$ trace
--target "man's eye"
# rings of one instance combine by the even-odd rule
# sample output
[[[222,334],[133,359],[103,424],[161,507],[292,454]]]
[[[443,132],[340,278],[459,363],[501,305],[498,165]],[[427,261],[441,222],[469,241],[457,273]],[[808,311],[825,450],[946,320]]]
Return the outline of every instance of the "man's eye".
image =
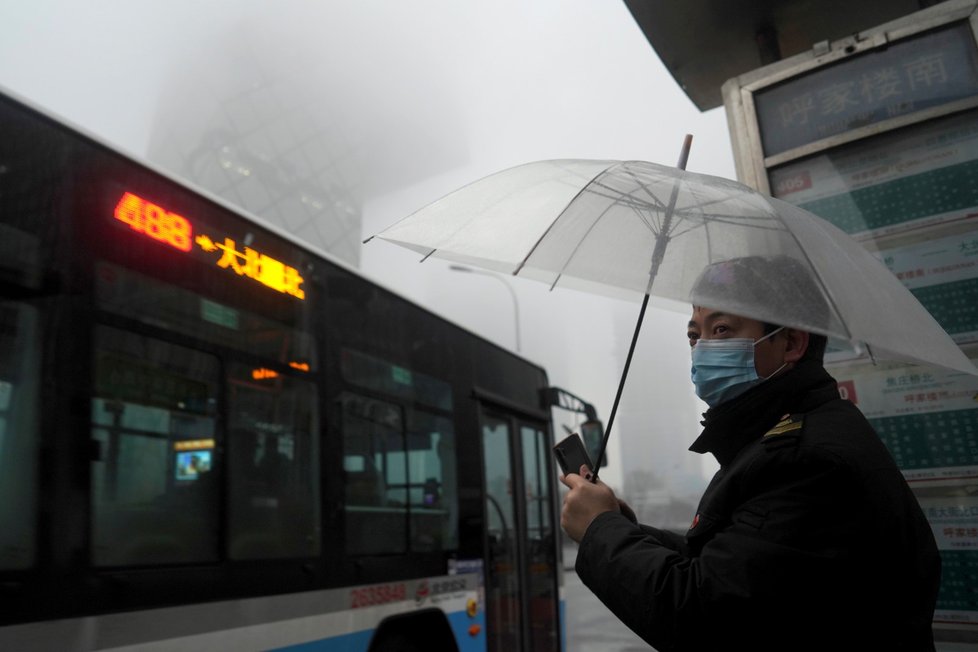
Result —
[[[689,343],[691,347],[695,345],[697,340],[699,339],[699,334],[697,333],[690,332],[687,334],[689,341]]]
[[[725,325],[720,325],[714,326],[714,330],[713,332],[718,335],[723,334],[729,331],[729,328]]]

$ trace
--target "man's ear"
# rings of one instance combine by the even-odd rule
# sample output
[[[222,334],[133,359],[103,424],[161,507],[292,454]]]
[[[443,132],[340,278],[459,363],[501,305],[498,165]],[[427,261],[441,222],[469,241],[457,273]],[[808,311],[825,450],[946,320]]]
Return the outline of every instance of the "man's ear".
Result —
[[[784,362],[789,363],[794,363],[799,361],[804,355],[808,347],[810,334],[806,331],[789,328],[785,329],[786,337],[786,344]]]

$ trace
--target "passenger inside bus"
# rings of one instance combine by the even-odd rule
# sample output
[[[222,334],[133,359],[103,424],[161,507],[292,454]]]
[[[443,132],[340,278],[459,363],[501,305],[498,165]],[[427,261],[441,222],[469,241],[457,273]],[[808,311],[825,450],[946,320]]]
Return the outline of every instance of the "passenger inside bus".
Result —
[[[246,428],[237,428],[231,431],[229,445],[230,503],[229,507],[231,528],[230,552],[232,558],[260,558],[288,556],[301,546],[305,520],[301,516],[302,507],[289,489],[289,479],[293,471],[292,461],[277,449],[277,438]]]

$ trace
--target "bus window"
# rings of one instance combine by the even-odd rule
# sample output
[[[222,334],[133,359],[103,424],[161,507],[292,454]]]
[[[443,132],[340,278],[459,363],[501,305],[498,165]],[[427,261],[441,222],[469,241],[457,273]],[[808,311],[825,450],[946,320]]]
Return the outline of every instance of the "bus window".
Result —
[[[404,421],[401,407],[392,403],[348,393],[340,397],[343,408],[343,467],[345,475],[346,549],[350,554],[369,554],[402,553],[406,551],[406,486],[392,487],[388,485],[388,478],[404,477]],[[387,469],[388,464],[399,463],[402,470]]]
[[[229,377],[229,554],[232,559],[248,559],[316,556],[321,548],[317,387],[312,383],[280,373],[245,365],[232,365]]]
[[[37,332],[37,310],[23,304],[1,302],[0,307],[0,569],[17,569],[29,567],[34,562],[34,546],[37,497],[35,492],[38,443],[38,411],[39,371]]]
[[[453,410],[452,386],[447,382],[351,349],[344,349],[341,353],[340,366],[343,379],[350,384],[378,392],[390,397],[407,400],[428,407],[449,411]]]
[[[39,435],[38,405],[45,403],[41,398],[40,364],[42,312],[26,301],[12,301],[11,297],[23,298],[42,288],[44,278],[57,258],[52,251],[60,225],[56,216],[63,198],[60,190],[66,176],[65,164],[72,147],[71,137],[55,132],[6,102],[0,102],[0,238],[0,292],[7,301],[0,301],[0,570],[24,569],[33,565],[36,533]]]
[[[511,459],[511,425],[509,420],[486,415],[483,420],[482,437],[485,471],[487,519],[486,531],[489,547],[487,594],[487,626],[491,633],[488,649],[497,652],[520,649],[522,623],[519,569],[519,532],[516,518],[517,508],[513,488],[515,481]]]
[[[344,469],[346,479],[347,551],[353,554],[385,554],[456,549],[458,544],[458,511],[455,439],[451,419],[348,392],[342,396],[343,410]]]
[[[131,333],[101,326],[96,329],[94,396],[92,402],[92,437],[99,451],[92,465],[91,503],[92,507],[91,552],[93,563],[100,566],[121,566],[216,561],[219,525],[218,443],[215,428],[219,362],[211,355]]]
[[[66,164],[71,148],[71,138],[47,128],[4,101],[0,105],[0,124],[3,128],[0,140],[3,146],[0,150],[0,283],[11,283],[22,288],[40,289],[44,271],[55,257],[51,250],[60,221],[52,217],[58,214],[64,184]]]
[[[559,650],[556,571],[556,551],[554,533],[555,510],[552,500],[549,432],[538,422],[487,412],[481,417],[486,490],[486,509],[488,545],[487,618],[490,633],[488,649],[501,651],[517,648],[540,650]]]
[[[418,411],[409,411],[407,444],[404,465],[390,464],[389,469],[406,469],[406,475],[401,480],[408,489],[408,503],[410,507],[410,548],[414,551],[445,550],[455,549],[458,543],[457,514],[457,488],[455,439],[451,419]]]
[[[307,371],[314,371],[316,357],[315,340],[309,333],[295,329],[256,313],[208,298],[203,294],[152,278],[127,268],[104,261],[98,261],[96,269],[96,296],[99,307],[107,311],[175,332],[192,335],[198,339],[255,355]]]

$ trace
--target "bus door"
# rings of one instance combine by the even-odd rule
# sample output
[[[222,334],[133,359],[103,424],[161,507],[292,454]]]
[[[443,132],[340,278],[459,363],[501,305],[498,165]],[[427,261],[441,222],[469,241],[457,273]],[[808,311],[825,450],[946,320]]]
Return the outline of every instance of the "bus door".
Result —
[[[555,534],[554,530],[553,481],[548,431],[546,421],[536,420],[495,408],[484,407],[481,418],[486,504],[487,564],[486,571],[486,596],[488,648],[491,652],[512,652],[516,650],[555,650],[559,649]]]

